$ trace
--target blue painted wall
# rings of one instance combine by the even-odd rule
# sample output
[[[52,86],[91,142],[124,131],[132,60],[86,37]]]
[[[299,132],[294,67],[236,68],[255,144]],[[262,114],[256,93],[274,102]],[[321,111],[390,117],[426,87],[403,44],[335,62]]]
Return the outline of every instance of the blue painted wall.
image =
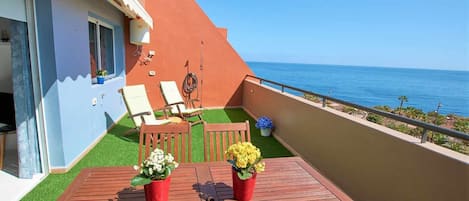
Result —
[[[37,0],[38,28],[40,62],[43,90],[49,157],[51,168],[67,167],[111,125],[126,112],[124,104],[118,90],[125,85],[124,47],[123,30],[125,17],[121,12],[105,1],[85,0],[55,0],[41,1]],[[88,16],[100,19],[114,26],[115,41],[116,77],[106,81],[104,85],[94,85],[91,81],[88,38]],[[97,98],[97,104],[93,107],[92,98]]]

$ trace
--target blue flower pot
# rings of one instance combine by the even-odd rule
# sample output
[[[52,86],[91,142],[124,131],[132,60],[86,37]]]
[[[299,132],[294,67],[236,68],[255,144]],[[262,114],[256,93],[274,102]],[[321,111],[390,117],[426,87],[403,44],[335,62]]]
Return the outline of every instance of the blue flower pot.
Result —
[[[105,78],[101,76],[98,76],[97,79],[97,83],[100,84],[104,84],[104,82]]]

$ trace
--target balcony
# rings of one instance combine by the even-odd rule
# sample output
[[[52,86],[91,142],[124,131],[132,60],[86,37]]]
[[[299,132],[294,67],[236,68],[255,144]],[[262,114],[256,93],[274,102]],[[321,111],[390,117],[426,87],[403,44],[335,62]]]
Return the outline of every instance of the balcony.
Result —
[[[287,89],[281,86],[277,89],[273,88],[271,83],[262,84],[262,79],[256,79],[247,78],[243,84],[243,106],[246,111],[254,116],[265,115],[273,118],[276,125],[275,137],[294,153],[302,157],[342,189],[355,200],[463,200],[468,197],[467,190],[469,183],[468,173],[469,157],[465,155],[431,143],[422,142],[422,140],[350,115],[291,94],[285,93]],[[467,140],[469,135],[459,132],[455,132],[429,125],[422,125],[442,132],[453,133],[455,137]],[[401,119],[410,123],[421,124],[407,119]]]
[[[240,122],[248,119],[253,127],[255,121],[252,117],[269,116],[274,120],[276,127],[273,138],[260,137],[258,130],[252,127],[252,141],[261,148],[265,157],[278,157],[296,155],[301,157],[355,200],[463,200],[468,197],[467,187],[469,183],[468,172],[469,156],[429,143],[422,143],[420,139],[372,123],[310,101],[290,93],[285,93],[285,88],[277,89],[260,83],[259,79],[247,77],[242,84],[243,98],[242,109],[208,110],[204,112],[204,119],[209,122]],[[136,163],[137,141],[136,135],[121,136],[133,124],[125,117],[104,137],[98,145],[67,174],[51,175],[27,196],[24,200],[34,200],[46,194],[56,199],[83,168],[99,166],[128,166]],[[194,161],[202,161],[201,154],[200,142],[195,141],[193,147]],[[201,125],[194,126],[194,136],[201,135]]]

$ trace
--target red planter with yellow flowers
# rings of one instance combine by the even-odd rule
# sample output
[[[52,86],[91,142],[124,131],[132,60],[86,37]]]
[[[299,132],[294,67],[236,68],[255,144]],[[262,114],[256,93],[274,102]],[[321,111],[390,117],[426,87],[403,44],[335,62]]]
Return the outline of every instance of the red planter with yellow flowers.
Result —
[[[232,168],[232,172],[233,192],[234,198],[239,201],[248,201],[252,200],[253,195],[255,186],[256,178],[257,173],[254,173],[252,177],[248,179],[244,180],[241,180],[238,176],[236,171]]]

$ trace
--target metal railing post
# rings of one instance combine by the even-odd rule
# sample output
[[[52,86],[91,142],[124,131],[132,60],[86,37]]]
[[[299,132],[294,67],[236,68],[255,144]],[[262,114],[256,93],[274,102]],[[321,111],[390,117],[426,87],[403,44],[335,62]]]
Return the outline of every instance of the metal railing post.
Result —
[[[284,85],[282,85],[281,88],[282,93],[285,92]]]
[[[427,140],[428,130],[425,128],[423,128],[422,136],[421,141],[421,143],[425,143]]]

